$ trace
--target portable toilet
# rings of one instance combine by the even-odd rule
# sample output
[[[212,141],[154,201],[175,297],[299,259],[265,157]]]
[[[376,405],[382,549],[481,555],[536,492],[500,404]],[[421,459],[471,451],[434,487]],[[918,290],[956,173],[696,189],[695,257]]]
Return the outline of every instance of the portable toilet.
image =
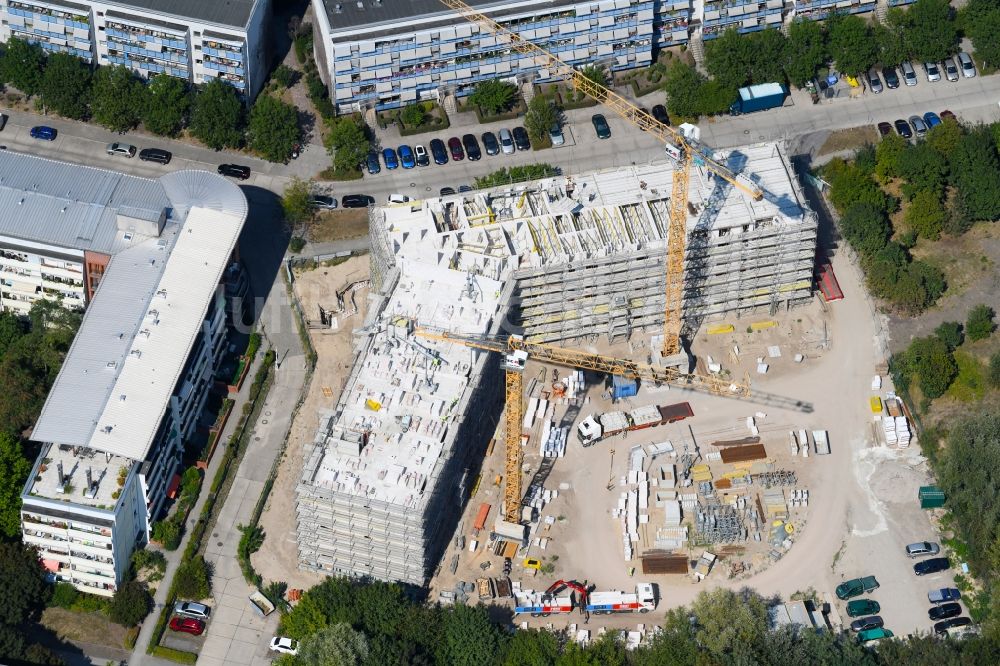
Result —
[[[638,384],[635,379],[631,379],[616,375],[612,375],[612,399],[617,400],[637,395],[638,389]]]

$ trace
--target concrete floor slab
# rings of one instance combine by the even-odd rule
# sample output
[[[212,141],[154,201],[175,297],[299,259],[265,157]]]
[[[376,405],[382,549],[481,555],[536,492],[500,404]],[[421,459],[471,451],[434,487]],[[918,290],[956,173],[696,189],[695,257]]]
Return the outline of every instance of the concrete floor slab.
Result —
[[[231,639],[215,635],[214,631],[206,640],[198,657],[204,657],[224,659],[228,653],[232,643]]]

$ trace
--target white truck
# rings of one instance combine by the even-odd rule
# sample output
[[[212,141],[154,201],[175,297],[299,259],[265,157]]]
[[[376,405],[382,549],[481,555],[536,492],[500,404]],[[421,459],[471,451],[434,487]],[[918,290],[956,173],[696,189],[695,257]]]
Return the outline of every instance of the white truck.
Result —
[[[540,591],[524,590],[515,593],[515,614],[529,614],[535,617],[545,617],[555,614],[568,614],[574,609],[574,603],[571,596],[555,597]]]
[[[812,433],[815,445],[816,455],[826,455],[831,453],[830,446],[826,430],[813,430]]]
[[[656,591],[654,585],[650,583],[638,583],[633,593],[618,591],[596,591],[589,594],[585,608],[589,613],[600,614],[626,613],[633,612],[646,613],[656,608]]]

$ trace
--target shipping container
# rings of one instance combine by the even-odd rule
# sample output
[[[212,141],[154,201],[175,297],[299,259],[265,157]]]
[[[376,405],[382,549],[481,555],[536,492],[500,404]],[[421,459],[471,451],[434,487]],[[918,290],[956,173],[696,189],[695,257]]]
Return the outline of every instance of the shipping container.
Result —
[[[785,86],[779,83],[764,83],[738,89],[738,99],[730,107],[731,114],[736,115],[765,110],[782,106],[787,93]]]
[[[922,509],[926,509],[939,508],[943,506],[945,502],[945,494],[941,489],[935,486],[924,486],[919,488],[918,493],[918,498]]]
[[[692,408],[688,402],[684,402],[658,407],[663,423],[670,423],[682,420],[694,416]]]

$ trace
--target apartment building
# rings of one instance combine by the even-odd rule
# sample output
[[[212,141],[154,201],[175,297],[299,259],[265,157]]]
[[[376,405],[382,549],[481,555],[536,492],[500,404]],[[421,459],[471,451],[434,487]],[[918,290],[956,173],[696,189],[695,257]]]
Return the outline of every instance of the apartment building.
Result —
[[[67,52],[99,65],[124,65],[146,77],[163,72],[199,85],[218,77],[231,84],[249,99],[255,98],[267,75],[267,31],[270,15],[270,0],[239,0],[213,1],[189,0],[132,0],[119,2],[88,0],[0,0],[0,38],[4,41],[13,36],[38,44],[49,52]]]
[[[315,56],[338,112],[396,108],[420,100],[444,101],[450,96],[467,96],[479,81],[500,77],[522,85],[550,80],[549,71],[532,59],[513,52],[487,31],[483,31],[438,0],[412,0],[404,4],[388,0],[313,0]],[[834,12],[863,13],[876,11],[876,0],[467,0],[468,4],[510,30],[574,65],[599,64],[613,71],[642,67],[654,61],[660,49],[714,38],[731,28],[743,33],[781,27],[798,17],[819,21]],[[910,4],[913,0],[887,0],[886,7]]]
[[[192,435],[225,347],[227,324],[226,283],[235,247],[248,210],[242,190],[219,175],[198,171],[179,171],[152,181],[28,156],[0,153],[0,181],[6,185],[15,172],[31,173],[60,195],[24,190],[25,206],[35,197],[57,198],[68,214],[76,183],[101,184],[112,202],[124,187],[137,199],[140,191],[149,196],[148,207],[165,205],[157,224],[135,230],[114,226],[114,235],[126,244],[109,257],[78,332],[31,435],[42,448],[22,492],[22,540],[38,548],[45,568],[55,577],[89,593],[111,596],[127,572],[132,551],[149,540],[151,522],[161,514],[170,494],[175,491],[185,441]],[[90,221],[99,222],[109,205],[88,202],[91,218],[67,217],[67,233],[79,233]],[[103,232],[111,232],[111,226],[94,225]],[[123,217],[120,204],[112,216]]]

